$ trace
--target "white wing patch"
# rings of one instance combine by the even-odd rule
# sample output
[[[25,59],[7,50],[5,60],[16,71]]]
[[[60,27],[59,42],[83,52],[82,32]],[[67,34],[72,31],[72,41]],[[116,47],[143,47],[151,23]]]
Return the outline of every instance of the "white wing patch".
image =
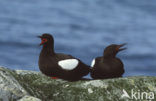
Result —
[[[67,60],[62,60],[58,62],[58,65],[63,69],[68,70],[72,70],[78,66],[79,61],[76,59],[65,59]]]
[[[94,67],[95,63],[95,59],[94,58],[91,64],[91,67]]]

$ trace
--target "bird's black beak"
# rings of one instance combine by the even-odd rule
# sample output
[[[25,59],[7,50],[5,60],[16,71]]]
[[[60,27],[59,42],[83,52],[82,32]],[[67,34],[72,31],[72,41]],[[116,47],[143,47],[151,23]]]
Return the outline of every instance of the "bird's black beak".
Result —
[[[122,44],[117,46],[118,51],[122,51],[128,49],[126,47],[122,47],[126,45],[126,43]]]

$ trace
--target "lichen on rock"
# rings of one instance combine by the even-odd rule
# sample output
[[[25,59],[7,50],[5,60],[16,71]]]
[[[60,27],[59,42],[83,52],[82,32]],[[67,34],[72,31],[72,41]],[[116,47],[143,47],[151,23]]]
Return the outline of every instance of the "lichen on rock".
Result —
[[[30,101],[30,99],[33,101],[133,101],[137,100],[132,98],[131,93],[132,89],[137,92],[140,93],[145,91],[146,92],[153,92],[155,96],[156,92],[156,77],[148,77],[144,76],[132,77],[119,78],[102,80],[86,80],[74,82],[70,82],[59,79],[58,80],[54,80],[49,77],[46,76],[39,72],[22,70],[12,70],[0,67],[0,93],[0,101]],[[123,97],[124,92],[122,91],[126,91],[126,92],[129,96],[130,97],[124,96]],[[144,100],[149,100],[144,97],[143,101]],[[150,100],[153,101],[155,100]]]

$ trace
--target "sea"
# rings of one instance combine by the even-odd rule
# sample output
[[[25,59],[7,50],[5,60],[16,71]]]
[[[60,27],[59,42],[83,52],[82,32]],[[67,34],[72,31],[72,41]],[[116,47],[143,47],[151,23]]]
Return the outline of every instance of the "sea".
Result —
[[[37,36],[45,33],[49,33],[54,36],[55,42],[55,52],[69,54],[80,59],[85,63],[89,65],[91,64],[91,62],[95,57],[103,55],[103,51],[108,45],[113,44],[119,44],[126,43],[127,50],[118,53],[117,57],[123,61],[125,70],[124,77],[131,76],[138,76],[142,75],[149,76],[156,76],[156,0],[0,0],[0,62],[0,66],[6,67],[12,69],[17,69],[39,71],[38,62],[39,54],[42,48],[39,44],[40,44],[41,40]],[[86,77],[90,77],[89,75]]]

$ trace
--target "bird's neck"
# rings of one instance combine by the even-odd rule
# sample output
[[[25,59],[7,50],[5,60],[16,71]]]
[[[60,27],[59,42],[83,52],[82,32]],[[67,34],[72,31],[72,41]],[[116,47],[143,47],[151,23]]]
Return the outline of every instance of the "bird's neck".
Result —
[[[109,59],[117,57],[115,56],[117,55],[109,54],[104,54],[104,56],[102,56],[106,59]]]
[[[43,44],[42,53],[44,53],[44,55],[55,55],[54,46],[53,44],[45,44],[44,46]]]

